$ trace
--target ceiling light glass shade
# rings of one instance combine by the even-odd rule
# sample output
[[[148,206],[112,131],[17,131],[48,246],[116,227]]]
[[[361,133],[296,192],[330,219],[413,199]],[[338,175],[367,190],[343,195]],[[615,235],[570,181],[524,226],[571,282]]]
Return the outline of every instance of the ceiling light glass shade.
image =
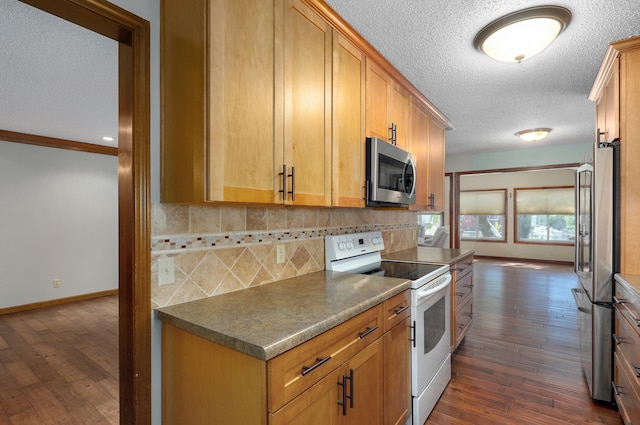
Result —
[[[571,19],[571,12],[567,9],[557,6],[538,6],[509,14],[494,21],[482,29],[476,36],[474,40],[474,46],[493,59],[504,62],[519,62],[530,58],[539,53],[552,43],[555,39],[568,25]]]
[[[523,140],[527,142],[532,142],[534,143],[546,137],[552,130],[551,128],[538,128],[534,129],[529,129],[520,131],[514,134],[519,137]]]

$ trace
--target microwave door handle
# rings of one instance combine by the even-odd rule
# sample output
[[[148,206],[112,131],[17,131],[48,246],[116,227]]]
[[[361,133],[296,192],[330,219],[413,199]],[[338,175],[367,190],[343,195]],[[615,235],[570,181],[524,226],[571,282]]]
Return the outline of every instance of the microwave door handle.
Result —
[[[413,196],[415,192],[416,188],[416,182],[417,178],[416,173],[416,167],[412,159],[413,158],[408,158],[407,164],[405,164],[404,174],[405,180],[406,181],[407,172],[407,168],[411,166],[413,178],[412,179],[412,187],[410,193],[409,191],[409,196]]]

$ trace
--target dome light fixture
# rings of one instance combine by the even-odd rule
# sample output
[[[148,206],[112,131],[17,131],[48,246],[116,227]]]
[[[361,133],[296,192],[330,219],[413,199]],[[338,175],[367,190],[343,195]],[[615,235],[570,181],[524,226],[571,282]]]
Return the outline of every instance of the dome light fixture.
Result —
[[[568,9],[558,6],[538,6],[517,11],[504,16],[490,23],[479,32],[474,39],[474,46],[479,50],[495,60],[503,62],[518,63],[539,53],[551,44],[560,33],[569,25],[572,15]]]
[[[530,129],[519,131],[514,134],[519,137],[524,141],[534,143],[547,137],[552,130],[551,128],[536,128],[534,129]]]

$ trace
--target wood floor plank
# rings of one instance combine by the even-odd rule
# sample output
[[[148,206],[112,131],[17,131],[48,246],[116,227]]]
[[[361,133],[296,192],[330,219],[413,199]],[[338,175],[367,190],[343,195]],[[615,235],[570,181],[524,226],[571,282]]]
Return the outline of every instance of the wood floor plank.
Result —
[[[74,425],[85,424],[96,424],[115,425],[119,423],[118,344],[118,300],[116,295],[0,316],[0,420],[0,424]]]
[[[615,408],[592,403],[580,365],[578,324],[579,318],[570,289],[579,284],[571,266],[490,260],[484,259],[474,262],[474,321],[467,335],[452,357],[452,379],[425,424],[436,425],[567,425],[590,424],[623,425]]]

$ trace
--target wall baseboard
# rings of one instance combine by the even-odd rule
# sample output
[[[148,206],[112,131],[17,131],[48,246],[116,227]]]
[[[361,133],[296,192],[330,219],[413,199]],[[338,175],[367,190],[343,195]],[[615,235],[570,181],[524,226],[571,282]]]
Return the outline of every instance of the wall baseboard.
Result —
[[[106,296],[118,294],[118,289],[111,290],[103,291],[93,293],[80,295],[35,303],[11,307],[0,308],[0,316],[3,315],[26,311],[74,302]]]

